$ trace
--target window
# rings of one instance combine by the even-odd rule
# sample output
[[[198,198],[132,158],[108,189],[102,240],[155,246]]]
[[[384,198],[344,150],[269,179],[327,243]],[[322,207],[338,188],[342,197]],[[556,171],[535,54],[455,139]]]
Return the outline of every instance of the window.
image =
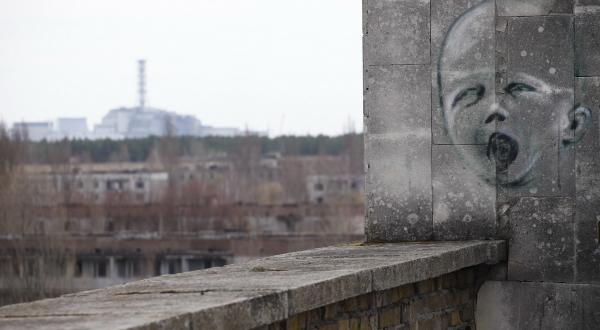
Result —
[[[204,258],[199,258],[189,259],[187,260],[188,264],[188,269],[191,271],[205,269],[213,267],[218,267],[223,266],[227,263],[224,259],[216,257],[208,257]]]
[[[96,265],[97,265],[96,270],[97,277],[107,277],[107,273],[108,265],[107,260],[99,260]]]
[[[169,260],[168,263],[168,272],[169,274],[173,274],[181,272],[181,261],[180,259],[176,259],[174,260]]]
[[[142,180],[138,180],[136,183],[136,188],[139,189],[144,189],[145,185],[145,184]]]
[[[101,278],[108,277],[110,272],[110,267],[108,258],[100,258],[91,257],[84,258],[86,257],[78,259],[76,262],[75,273],[75,277],[84,277]]]
[[[74,276],[77,277],[81,277],[83,274],[83,262],[81,260],[77,260],[76,263],[75,268],[75,272]]]
[[[106,183],[106,190],[113,191],[121,191],[125,185],[124,182],[123,182],[119,180],[107,180]]]
[[[212,267],[210,266],[210,262],[208,259],[209,265],[206,264],[207,260],[201,259],[188,259],[188,267],[190,271],[199,270]]]
[[[323,191],[324,190],[324,186],[323,184],[319,182],[320,183],[316,183],[314,187],[315,189],[315,190],[319,191]]]
[[[123,278],[127,278],[138,277],[142,275],[142,259],[135,257],[130,257],[128,258],[120,258],[116,260],[117,273],[119,277]]]
[[[174,274],[182,272],[182,259],[177,257],[168,257],[166,258],[161,260],[160,263],[159,271],[160,275],[169,274]]]
[[[213,260],[212,265],[214,267],[221,267],[226,265],[226,260],[221,258],[217,258]]]

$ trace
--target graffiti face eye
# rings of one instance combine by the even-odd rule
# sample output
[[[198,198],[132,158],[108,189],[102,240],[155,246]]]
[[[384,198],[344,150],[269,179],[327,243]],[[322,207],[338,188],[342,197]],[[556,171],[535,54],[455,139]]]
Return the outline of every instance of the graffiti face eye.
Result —
[[[537,91],[536,88],[530,85],[523,83],[512,82],[505,87],[505,92],[514,97],[524,92],[533,92]]]
[[[480,101],[483,97],[485,93],[485,87],[480,84],[476,85],[476,86],[464,89],[457,94],[453,101],[452,106],[453,108],[459,104],[463,105],[465,108],[473,105]]]

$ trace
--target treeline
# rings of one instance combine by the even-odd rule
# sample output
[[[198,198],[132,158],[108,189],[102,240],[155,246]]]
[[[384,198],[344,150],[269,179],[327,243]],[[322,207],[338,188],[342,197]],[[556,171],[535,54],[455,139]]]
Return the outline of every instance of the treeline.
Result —
[[[154,152],[166,143],[169,147],[169,155],[176,157],[199,157],[217,154],[235,154],[249,147],[264,155],[268,153],[277,152],[287,156],[328,155],[338,155],[350,153],[362,157],[362,133],[351,133],[338,136],[283,136],[272,138],[261,136],[211,137],[152,137],[135,139],[115,140],[105,139],[97,140],[45,141],[28,143],[27,162],[32,163],[52,163],[58,150],[64,151],[68,149],[68,155],[84,162],[94,162],[101,163],[117,161],[143,162],[149,160]]]

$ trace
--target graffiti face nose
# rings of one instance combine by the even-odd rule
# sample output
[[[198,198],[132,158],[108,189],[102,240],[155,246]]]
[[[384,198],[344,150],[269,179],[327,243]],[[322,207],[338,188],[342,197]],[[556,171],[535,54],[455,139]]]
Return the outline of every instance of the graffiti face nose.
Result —
[[[512,137],[506,134],[496,132],[491,135],[489,139],[487,150],[487,156],[490,161],[493,157],[496,162],[497,169],[502,172],[507,170],[509,165],[515,161],[519,152],[519,145],[517,141]]]

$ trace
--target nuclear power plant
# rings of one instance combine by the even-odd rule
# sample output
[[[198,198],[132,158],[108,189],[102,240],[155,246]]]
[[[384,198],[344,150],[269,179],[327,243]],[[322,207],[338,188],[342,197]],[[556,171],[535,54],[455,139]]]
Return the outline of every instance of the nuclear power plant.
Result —
[[[163,136],[167,135],[184,136],[235,136],[241,134],[241,130],[231,127],[215,127],[203,125],[201,121],[192,115],[181,115],[169,110],[152,107],[147,105],[146,72],[146,61],[141,58],[138,62],[138,105],[131,107],[120,107],[109,111],[102,119],[100,123],[95,125],[91,132],[88,128],[86,118],[57,118],[56,123],[50,122],[22,122],[13,124],[13,130],[25,131],[31,141],[70,139],[110,139],[143,138],[151,136]]]

